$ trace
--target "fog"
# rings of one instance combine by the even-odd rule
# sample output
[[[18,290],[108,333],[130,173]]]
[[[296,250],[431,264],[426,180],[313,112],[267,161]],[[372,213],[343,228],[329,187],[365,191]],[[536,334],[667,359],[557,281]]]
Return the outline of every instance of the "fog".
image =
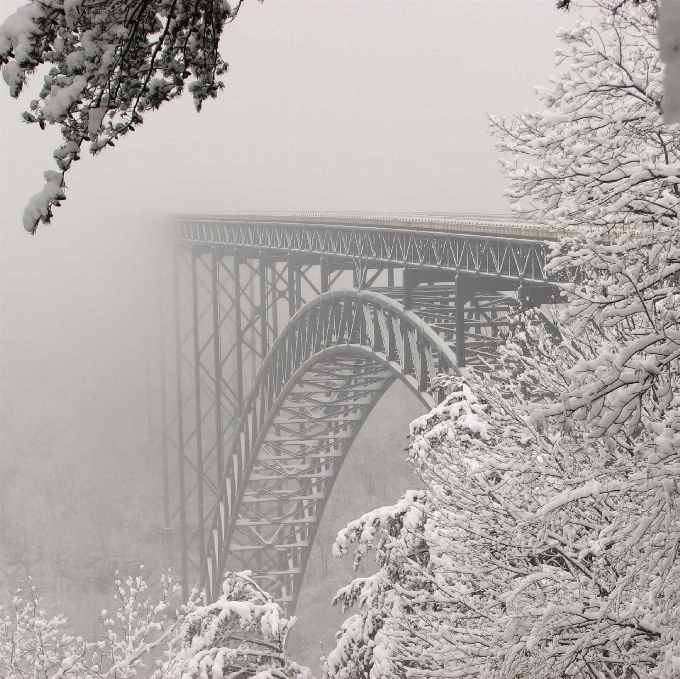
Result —
[[[58,133],[21,124],[19,115],[33,96],[28,91],[17,104],[1,91],[0,323],[1,329],[0,586],[6,589],[32,573],[52,608],[62,610],[81,628],[96,614],[116,569],[124,572],[143,562],[156,572],[165,567],[160,538],[162,496],[157,388],[157,267],[166,242],[156,226],[168,213],[258,211],[509,212],[486,113],[510,114],[539,105],[532,90],[553,71],[554,29],[567,20],[549,0],[397,1],[267,0],[262,4],[249,0],[224,35],[221,51],[230,64],[225,90],[198,115],[187,96],[148,116],[136,132],[95,158],[85,157],[67,174],[68,200],[55,211],[54,223],[29,237],[20,225],[24,204],[42,185],[42,172],[50,168]],[[394,449],[396,486],[409,483],[403,453],[409,418],[417,413],[416,403],[402,403],[388,432],[377,438],[383,454]],[[361,511],[388,500],[368,488]],[[329,510],[324,526],[329,535],[344,525]],[[359,441],[351,453],[358,465],[372,447]],[[2,0],[2,19],[19,3]],[[37,74],[30,89],[40,88]]]

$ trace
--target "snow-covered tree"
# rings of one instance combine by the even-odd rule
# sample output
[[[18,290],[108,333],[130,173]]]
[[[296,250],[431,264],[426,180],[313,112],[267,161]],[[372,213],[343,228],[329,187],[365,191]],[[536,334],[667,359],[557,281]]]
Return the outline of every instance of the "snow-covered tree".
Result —
[[[285,649],[286,636],[296,619],[285,619],[283,609],[251,579],[249,571],[238,573],[227,573],[220,598],[213,604],[198,607],[186,616],[174,644],[168,652],[169,659],[162,667],[158,676],[168,679],[190,679],[208,677],[215,679],[244,679],[249,676],[259,679],[312,679],[309,669],[292,662]]]
[[[23,216],[24,227],[33,234],[39,222],[50,222],[52,208],[64,199],[64,174],[74,160],[78,160],[84,143],[89,142],[90,153],[97,153],[142,123],[145,114],[182,93],[186,82],[198,111],[207,98],[214,97],[223,85],[219,78],[228,69],[217,48],[225,23],[234,19],[240,7],[240,1],[232,8],[227,0],[32,0],[21,7],[0,26],[0,68],[11,95],[18,98],[30,74],[43,64],[51,65],[40,94],[23,114],[24,121],[44,127],[48,124],[60,124],[63,142],[54,154],[59,171],[46,171],[44,188],[29,201]]]
[[[680,673],[680,423],[677,384],[679,337],[676,325],[678,282],[678,132],[663,125],[656,25],[657,5],[652,0],[644,3],[601,2],[599,16],[560,32],[566,47],[558,52],[558,60],[571,62],[549,88],[539,90],[548,110],[512,119],[493,118],[511,182],[508,194],[523,214],[565,231],[550,264],[563,285],[566,305],[552,326],[527,311],[501,351],[502,368],[495,381],[473,374],[454,382],[448,400],[414,425],[411,459],[425,489],[405,496],[397,505],[367,514],[338,535],[337,550],[342,553],[352,541],[359,545],[358,557],[375,548],[380,569],[374,577],[358,579],[338,594],[338,603],[363,606],[339,632],[337,648],[326,658],[326,673],[333,677],[385,676],[594,677],[672,677]]]
[[[27,593],[17,589],[12,598],[11,611],[5,612],[0,609],[0,676],[7,677],[52,679],[57,677],[67,679],[89,677],[97,679],[124,679],[135,676],[149,658],[153,650],[164,645],[172,638],[185,615],[196,607],[195,597],[179,614],[174,622],[168,617],[173,593],[178,590],[168,574],[161,577],[161,595],[153,600],[149,598],[149,588],[143,577],[139,576],[115,581],[117,611],[111,616],[107,610],[102,611],[99,619],[100,631],[96,639],[90,640],[70,635],[67,630],[67,620],[60,615],[51,618],[43,607],[42,598],[31,581]]]
[[[248,676],[263,679],[312,679],[309,669],[292,662],[284,649],[285,637],[294,620],[286,619],[280,606],[254,583],[247,572],[227,574],[219,601],[211,605],[202,605],[196,589],[188,602],[171,616],[171,600],[178,589],[169,576],[163,576],[161,596],[155,599],[149,598],[149,588],[142,576],[116,582],[117,611],[112,615],[104,609],[100,617],[101,632],[92,640],[68,634],[66,619],[62,616],[50,617],[43,607],[41,598],[33,584],[29,583],[28,598],[20,589],[14,594],[10,612],[4,614],[0,608],[0,676],[9,679],[127,679],[145,674],[153,679],[203,679],[209,675],[214,679],[243,679]],[[149,661],[157,650],[163,650],[166,660]]]
[[[591,361],[577,361],[570,371],[571,387],[555,410],[587,419],[596,435],[608,435],[638,423],[644,403],[673,430],[680,344],[676,312],[680,265],[680,128],[664,126],[661,111],[662,94],[658,44],[656,40],[657,2],[618,4],[605,0],[597,19],[560,32],[567,48],[558,51],[559,59],[570,59],[569,69],[553,80],[552,88],[538,90],[548,109],[542,113],[527,113],[510,121],[492,118],[498,132],[498,148],[515,156],[503,164],[511,182],[507,193],[518,211],[567,232],[549,264],[556,277],[577,277],[563,286],[569,303],[560,320],[580,329],[591,323],[600,330],[602,351]]]
[[[449,397],[428,415],[414,422],[410,457],[425,489],[408,493],[395,505],[370,512],[339,533],[335,551],[341,555],[355,542],[359,560],[372,548],[380,565],[377,574],[357,579],[338,593],[335,602],[347,607],[359,604],[362,609],[345,622],[325,665],[327,677],[529,677],[671,677],[680,667],[680,561],[676,558],[680,537],[680,490],[677,483],[677,459],[668,459],[650,431],[638,433],[632,448],[589,437],[585,423],[566,418],[559,424],[546,417],[534,399],[564,386],[559,369],[574,361],[572,345],[545,334],[539,321],[519,330],[503,352],[504,370],[498,383],[479,376],[453,380]]]
[[[677,129],[663,125],[661,116],[662,76],[656,33],[658,7],[654,0],[639,4],[599,0],[600,12],[590,21],[576,21],[574,28],[562,28],[557,32],[565,46],[556,50],[557,62],[568,69],[551,78],[552,86],[535,88],[547,109],[541,113],[528,112],[509,121],[497,116],[490,118],[499,136],[498,149],[515,156],[504,162],[504,169],[511,181],[507,194],[522,215],[564,227],[579,226],[614,227],[639,221],[642,217],[659,219],[674,216],[677,205]]]
[[[0,677],[28,677],[43,676],[48,677],[56,675],[60,669],[82,659],[74,639],[66,633],[66,619],[62,616],[48,618],[42,607],[41,597],[30,582],[27,602],[22,598],[20,590],[14,593],[12,599],[12,612],[4,615],[0,608]]]

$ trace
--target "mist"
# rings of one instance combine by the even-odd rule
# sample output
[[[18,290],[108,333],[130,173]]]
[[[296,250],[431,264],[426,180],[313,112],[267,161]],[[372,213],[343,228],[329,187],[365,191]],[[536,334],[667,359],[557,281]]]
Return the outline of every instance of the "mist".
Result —
[[[553,71],[554,30],[567,19],[548,0],[401,1],[269,0],[245,3],[236,21],[227,28],[220,50],[230,64],[223,92],[197,115],[188,96],[164,106],[133,133],[97,157],[83,157],[67,175],[68,199],[55,213],[54,220],[31,237],[20,226],[24,205],[42,186],[42,171],[52,168],[51,153],[58,145],[57,130],[24,125],[19,115],[34,95],[27,91],[17,103],[1,88],[0,336],[0,586],[5,592],[31,575],[55,612],[65,612],[78,632],[86,634],[110,593],[116,569],[125,574],[144,563],[154,577],[171,564],[163,550],[158,376],[159,316],[159,273],[169,255],[170,232],[166,217],[175,213],[358,211],[363,212],[510,213],[486,115],[541,107],[532,89]],[[369,481],[353,509],[361,512],[396,499],[412,479],[405,459],[409,419],[419,414],[420,405],[397,390],[372,422],[381,434],[352,448],[348,479],[368,468],[365,455],[395,459],[393,475],[377,490]],[[311,566],[350,517],[329,508],[322,524],[326,538],[316,546]],[[2,0],[2,20],[19,4]],[[40,74],[34,75],[31,91],[39,89]]]

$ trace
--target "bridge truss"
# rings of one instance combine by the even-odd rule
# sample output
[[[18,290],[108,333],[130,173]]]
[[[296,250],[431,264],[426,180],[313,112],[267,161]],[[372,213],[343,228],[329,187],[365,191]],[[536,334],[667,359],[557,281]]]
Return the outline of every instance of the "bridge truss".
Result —
[[[380,397],[394,380],[400,379],[429,407],[436,401],[429,388],[433,377],[469,364],[491,363],[510,309],[553,301],[554,291],[545,269],[548,244],[541,238],[516,235],[505,224],[503,235],[425,229],[408,222],[391,221],[389,226],[355,220],[230,216],[215,218],[181,218],[175,224],[173,291],[174,332],[164,389],[164,463],[166,527],[176,534],[185,599],[192,582],[204,589],[209,600],[217,599],[225,570],[248,570],[292,614],[317,529],[337,475],[356,435]]]

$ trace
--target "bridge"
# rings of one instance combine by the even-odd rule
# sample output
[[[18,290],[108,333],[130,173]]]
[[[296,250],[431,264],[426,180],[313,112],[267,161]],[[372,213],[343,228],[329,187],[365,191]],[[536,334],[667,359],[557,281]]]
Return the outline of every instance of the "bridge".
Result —
[[[553,234],[545,228],[504,217],[465,215],[245,214],[211,216],[191,215],[174,218],[173,342],[163,372],[163,446],[166,528],[178,536],[184,598],[195,581],[211,601],[219,596],[223,573],[251,569],[257,582],[293,613],[317,528],[341,466],[366,418],[393,381],[402,380],[427,408],[437,401],[429,386],[437,374],[454,372],[468,365],[491,368],[509,310],[555,301],[555,291],[544,266]]]

